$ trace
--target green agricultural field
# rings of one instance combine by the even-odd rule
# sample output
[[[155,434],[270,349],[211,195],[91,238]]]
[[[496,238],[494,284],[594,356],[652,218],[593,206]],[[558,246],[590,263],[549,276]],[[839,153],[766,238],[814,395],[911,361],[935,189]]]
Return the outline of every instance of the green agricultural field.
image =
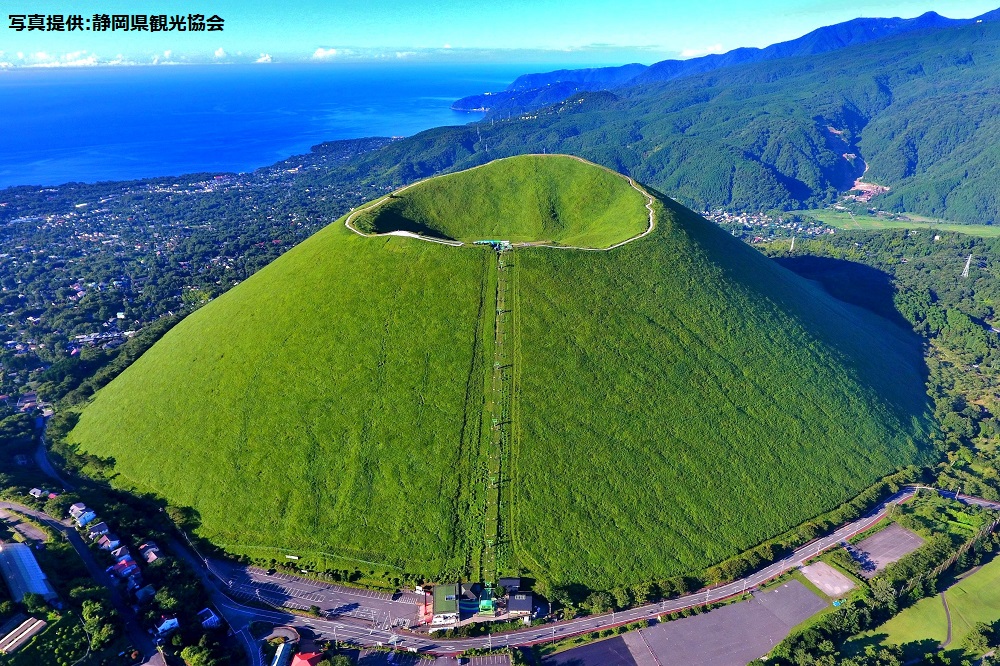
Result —
[[[875,216],[862,214],[849,214],[848,212],[829,209],[796,210],[797,213],[810,216],[825,224],[842,229],[911,229],[932,230],[961,233],[983,237],[993,237],[1000,236],[1000,226],[971,224],[949,223],[945,221],[913,215],[909,215],[910,220],[897,220],[883,219]]]
[[[672,201],[657,197],[655,231],[609,252],[523,247],[504,254],[503,280],[492,249],[455,247],[398,236],[363,237],[336,222],[223,296],[188,317],[95,398],[68,437],[84,451],[114,458],[115,483],[151,491],[199,513],[198,533],[234,552],[281,559],[287,553],[426,575],[481,575],[494,559],[502,573],[520,571],[550,583],[578,582],[597,589],[697,571],[833,507],[897,467],[925,460],[926,409],[919,344],[907,330],[836,300]],[[425,183],[387,201],[435,235],[463,239],[488,237],[608,246],[646,231],[646,197],[605,170],[562,156],[527,156]],[[554,206],[554,227],[535,214],[541,191]],[[474,199],[480,214],[461,217]],[[498,329],[505,347],[493,349]]]
[[[406,230],[468,242],[485,239],[503,239],[515,242],[538,241],[561,245],[604,248],[642,233],[648,227],[648,214],[644,207],[646,198],[618,174],[575,159],[554,159],[550,156],[528,156],[497,160],[481,167],[424,181],[374,203],[351,219],[356,227],[367,232]]]

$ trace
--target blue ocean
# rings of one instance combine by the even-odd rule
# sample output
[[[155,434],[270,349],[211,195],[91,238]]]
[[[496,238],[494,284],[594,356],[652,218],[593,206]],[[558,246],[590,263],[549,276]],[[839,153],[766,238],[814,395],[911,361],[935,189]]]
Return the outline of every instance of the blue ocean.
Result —
[[[555,70],[559,65],[519,65],[341,64],[170,66],[0,70],[0,187],[15,185],[52,185],[72,181],[91,182],[212,171],[249,171],[307,150],[322,141],[373,136],[407,136],[432,127],[468,123],[480,116],[450,111],[450,103],[463,96],[501,89],[523,72]]]

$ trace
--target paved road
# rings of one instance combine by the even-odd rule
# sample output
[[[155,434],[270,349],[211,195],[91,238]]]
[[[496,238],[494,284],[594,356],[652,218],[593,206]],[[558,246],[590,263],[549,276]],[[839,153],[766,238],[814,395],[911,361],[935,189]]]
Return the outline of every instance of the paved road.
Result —
[[[65,490],[74,490],[73,486],[62,479],[50,462],[47,456],[47,452],[44,432],[41,433],[39,444],[35,452],[34,459],[44,474],[61,484]]]
[[[276,572],[269,575],[264,569],[245,566],[221,560],[210,559],[204,563],[229,595],[240,599],[263,602],[273,606],[282,606],[299,610],[307,610],[316,605],[326,617],[349,617],[368,621],[381,628],[416,626],[420,609],[425,600],[424,595],[411,593],[393,594],[343,586]]]
[[[92,577],[99,583],[108,589],[111,602],[123,620],[127,637],[134,647],[146,655],[144,663],[154,666],[166,666],[164,659],[156,649],[149,634],[142,629],[131,607],[125,602],[115,581],[105,572],[105,568],[96,561],[84,540],[72,526],[44,513],[16,503],[8,502],[0,502],[0,508],[16,510],[62,533],[80,556]]]
[[[307,627],[327,639],[351,640],[365,645],[382,644],[441,654],[455,654],[471,648],[535,644],[645,619],[653,619],[659,615],[723,600],[753,589],[786,572],[802,565],[805,561],[869,528],[884,518],[894,506],[913,497],[920,488],[907,487],[888,498],[863,517],[842,527],[831,534],[803,546],[787,557],[738,581],[674,599],[629,610],[533,627],[488,637],[446,640],[429,635],[385,628],[350,618],[322,619],[304,618],[279,609],[265,610],[249,607],[224,595],[216,584],[205,571],[205,564],[189,553],[192,563],[200,569],[215,595],[216,604],[235,629],[255,619]],[[960,501],[999,510],[1000,504],[961,495]],[[284,589],[303,589],[303,585],[316,585],[311,581],[299,578],[299,583]],[[957,497],[954,492],[925,488],[951,498]],[[356,596],[365,607],[372,607],[364,597]],[[267,595],[262,593],[260,601],[267,602]]]
[[[911,498],[920,490],[938,493],[965,503],[1000,510],[1000,503],[927,487],[906,487],[884,501],[864,516],[827,535],[799,548],[789,556],[737,581],[689,595],[624,611],[537,626],[494,636],[449,640],[392,628],[379,623],[342,615],[336,619],[303,617],[280,609],[266,610],[241,604],[222,591],[231,587],[224,571],[216,572],[212,563],[196,555],[191,549],[175,540],[170,544],[174,553],[188,562],[198,574],[217,608],[246,646],[253,666],[263,666],[260,652],[248,631],[249,623],[256,620],[307,627],[324,639],[348,640],[365,645],[391,645],[439,654],[456,654],[472,648],[530,645],[613,627],[626,623],[655,618],[659,615],[723,600],[753,589],[786,572],[802,565],[805,561],[869,528],[884,518],[894,506]],[[323,594],[350,595],[350,602],[374,612],[386,603],[400,603],[352,590],[344,591],[303,579],[281,578],[283,593],[295,600],[296,595],[315,594],[306,587],[323,587]],[[96,564],[75,530],[43,514],[19,505],[7,504],[59,529],[71,539],[97,580],[107,584],[107,576]],[[261,591],[254,593],[255,602],[270,603],[274,589],[265,587],[259,582],[260,570],[244,569],[247,580],[239,584]],[[130,638],[145,652],[149,639],[140,629],[134,639],[133,632],[138,629],[130,608],[124,607],[122,614],[127,620]],[[120,600],[114,587],[110,587],[113,600]]]
[[[939,595],[943,605],[946,616],[947,626],[947,632],[945,640],[939,645],[939,650],[942,650],[949,646],[952,640],[952,622],[950,614],[950,609],[946,598],[945,591],[941,591]]]

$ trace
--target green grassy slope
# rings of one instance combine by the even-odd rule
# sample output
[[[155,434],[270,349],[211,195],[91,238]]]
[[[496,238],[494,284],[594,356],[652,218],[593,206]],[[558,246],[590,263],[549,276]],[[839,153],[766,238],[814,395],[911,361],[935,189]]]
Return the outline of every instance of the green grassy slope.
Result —
[[[754,545],[852,496],[880,475],[918,459],[919,416],[924,408],[920,350],[913,338],[878,317],[844,305],[678,205],[667,202],[654,234],[607,253],[570,254],[534,249],[517,252],[521,362],[520,431],[513,509],[514,549],[524,563],[561,583],[583,579],[603,586],[694,571]]]
[[[260,545],[328,552],[357,559],[411,565],[423,571],[464,564],[466,556],[458,517],[469,501],[465,487],[471,465],[463,456],[477,446],[483,372],[478,326],[480,309],[492,310],[492,295],[481,288],[491,253],[479,249],[460,252],[436,244],[397,238],[363,239],[337,223],[320,232],[230,292],[188,317],[95,398],[71,435],[88,449],[116,459],[121,483],[163,493],[175,504],[195,507],[201,513],[203,535],[234,548]]]
[[[361,212],[353,221],[356,227],[368,232],[407,230],[468,242],[485,239],[502,239],[514,241],[545,241],[554,244],[601,248],[610,246],[642,233],[648,226],[645,198],[620,175],[574,159],[561,159],[557,156],[534,155],[495,161],[481,167],[419,183]]]
[[[524,247],[509,254],[514,355],[514,443],[505,454],[501,510],[506,561],[549,581],[611,586],[688,572],[723,559],[847,498],[879,476],[918,459],[924,398],[916,341],[884,320],[844,305],[673,202],[658,203],[658,226],[650,235],[605,253]],[[494,252],[476,247],[455,248],[408,238],[359,236],[338,223],[321,231],[230,292],[188,317],[97,396],[69,437],[86,451],[115,458],[116,483],[151,490],[201,513],[201,534],[237,552],[274,557],[309,552],[392,565],[425,575],[475,570],[484,537],[484,393],[492,369],[496,274]],[[603,242],[635,229],[598,206]],[[494,171],[497,189],[503,189],[510,160]],[[573,171],[580,162],[549,156]],[[498,208],[496,213],[509,221],[518,214]]]

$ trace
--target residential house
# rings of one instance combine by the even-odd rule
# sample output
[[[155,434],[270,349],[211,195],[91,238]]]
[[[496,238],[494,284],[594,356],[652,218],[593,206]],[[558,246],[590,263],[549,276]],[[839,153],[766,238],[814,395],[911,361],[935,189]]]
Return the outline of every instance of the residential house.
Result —
[[[109,525],[102,521],[89,528],[88,535],[91,540],[96,540],[110,531]]]
[[[136,563],[129,557],[128,557],[115,564],[111,569],[116,575],[123,579],[127,578],[139,572],[139,569]]]
[[[533,612],[533,594],[530,592],[517,592],[509,596],[507,607],[508,613],[511,617],[530,617]]]
[[[113,551],[120,548],[121,544],[120,539],[112,533],[109,532],[100,536],[97,542],[99,547],[104,550]]]
[[[39,488],[30,489],[28,494],[36,498],[40,498],[47,493],[45,491]]]
[[[501,577],[499,579],[498,586],[509,594],[516,592],[520,589],[521,582],[520,578],[512,577]]]
[[[147,585],[135,591],[134,595],[137,603],[142,603],[155,597],[156,591],[152,585]]]
[[[75,503],[69,507],[69,513],[71,517],[75,519],[87,511],[86,504],[77,502],[79,503]]]
[[[82,513],[76,517],[76,522],[78,527],[82,528],[86,526],[97,519],[97,515],[94,511],[85,509],[83,513]]]
[[[139,553],[147,563],[151,563],[163,557],[159,549],[154,542],[146,542],[139,547]]]
[[[179,629],[179,623],[177,619],[173,617],[162,616],[159,624],[155,628],[157,635],[163,637],[168,635]]]
[[[111,550],[112,557],[118,560],[130,555],[129,550],[126,546],[120,546]]]

